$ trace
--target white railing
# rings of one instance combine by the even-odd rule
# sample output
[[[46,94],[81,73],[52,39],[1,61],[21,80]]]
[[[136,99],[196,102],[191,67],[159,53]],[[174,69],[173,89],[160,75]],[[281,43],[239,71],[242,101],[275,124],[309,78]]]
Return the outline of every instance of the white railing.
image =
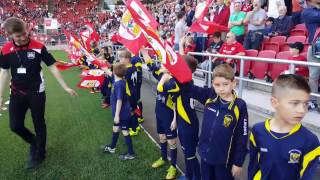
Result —
[[[235,78],[239,80],[239,97],[242,97],[243,87],[244,82],[249,82],[257,84],[259,84],[272,87],[272,83],[264,82],[257,80],[251,79],[244,77],[244,61],[256,61],[260,62],[271,63],[288,64],[289,66],[289,72],[293,74],[295,73],[295,67],[299,65],[304,66],[320,67],[320,63],[310,62],[296,61],[280,59],[275,59],[265,58],[255,57],[241,56],[227,55],[215,54],[207,53],[193,52],[189,52],[188,55],[204,56],[209,57],[209,61],[211,62],[211,61],[213,57],[224,58],[228,58],[233,59],[237,61],[237,64],[240,60],[240,68],[239,77]],[[211,86],[211,80],[212,76],[208,74],[207,79],[208,77],[208,86]],[[197,69],[198,71],[210,74],[213,74],[211,73],[213,72],[200,69]],[[311,95],[316,97],[320,97],[320,93],[311,93]],[[209,63],[209,69],[211,69],[212,65],[212,63]]]

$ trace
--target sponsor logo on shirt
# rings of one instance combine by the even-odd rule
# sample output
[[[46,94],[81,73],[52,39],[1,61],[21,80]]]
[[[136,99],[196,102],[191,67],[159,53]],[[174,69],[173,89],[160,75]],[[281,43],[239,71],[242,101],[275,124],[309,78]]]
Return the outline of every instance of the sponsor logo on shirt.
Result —
[[[211,111],[216,113],[217,111],[215,109],[208,107],[207,109]]]
[[[289,159],[288,163],[292,164],[295,163],[299,163],[301,155],[302,154],[300,150],[294,149],[293,149],[288,152],[289,154]]]
[[[35,59],[35,52],[27,52],[27,58],[30,59]]]

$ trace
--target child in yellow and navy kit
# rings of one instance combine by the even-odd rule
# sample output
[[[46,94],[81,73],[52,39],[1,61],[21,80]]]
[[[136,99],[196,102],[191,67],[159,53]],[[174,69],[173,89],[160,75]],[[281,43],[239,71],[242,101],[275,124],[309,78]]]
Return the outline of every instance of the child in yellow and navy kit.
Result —
[[[312,180],[317,166],[319,162],[318,158],[320,155],[320,145],[317,137],[303,126],[300,123],[308,111],[308,103],[310,99],[310,88],[305,78],[298,75],[289,74],[287,75],[280,75],[273,83],[271,103],[276,112],[272,119],[268,119],[264,122],[254,125],[250,138],[250,159],[248,175],[248,180],[296,180],[300,179],[305,180]]]
[[[152,165],[153,168],[159,168],[165,165],[167,160],[167,142],[169,145],[170,151],[171,165],[167,172],[166,179],[170,180],[176,178],[177,171],[176,167],[177,153],[177,144],[176,146],[177,137],[175,113],[175,106],[173,103],[175,97],[169,93],[179,92],[179,88],[176,83],[168,82],[170,83],[165,83],[163,78],[162,78],[165,73],[168,73],[164,67],[159,68],[153,63],[146,50],[141,50],[142,54],[147,65],[149,69],[152,73],[154,77],[158,80],[157,91],[155,112],[156,114],[156,121],[157,133],[159,134],[161,151],[161,158],[155,161]]]
[[[112,116],[114,120],[113,133],[111,143],[104,148],[104,152],[114,154],[116,149],[116,144],[121,130],[128,148],[128,152],[121,155],[118,157],[122,160],[131,160],[135,158],[133,148],[132,142],[131,138],[129,134],[129,123],[131,115],[131,109],[128,97],[126,91],[126,81],[124,78],[127,69],[125,64],[120,63],[116,63],[113,67],[114,82],[111,97]]]
[[[184,153],[185,159],[185,176],[180,176],[179,180],[185,179],[186,180],[201,180],[200,165],[196,155],[196,150],[198,145],[199,137],[199,121],[195,109],[194,104],[194,100],[191,95],[188,91],[188,84],[182,84],[176,81],[171,80],[172,76],[166,74],[162,77],[166,79],[165,82],[172,83],[177,83],[179,87],[179,92],[175,92],[174,95],[178,98],[174,98],[174,102],[176,106],[177,115],[176,120],[177,118],[178,136]],[[182,56],[185,61],[193,73],[196,70],[198,62],[194,57],[190,56]],[[172,84],[171,87],[175,87]]]
[[[137,84],[136,88],[137,96],[137,109],[136,113],[138,120],[139,123],[143,123],[144,119],[143,118],[143,107],[141,99],[141,95],[142,77],[142,62],[140,57],[139,56],[135,56],[131,58],[131,64],[136,67],[137,71]]]
[[[131,107],[131,118],[129,128],[130,126],[130,135],[137,135],[139,126],[138,119],[135,113],[135,111],[137,107],[137,74],[137,68],[131,64],[131,53],[126,49],[124,48],[119,50],[119,56],[120,62],[124,63],[127,67],[127,72],[125,76],[126,82],[127,82],[126,85],[127,94],[128,94]]]
[[[213,71],[213,77],[212,84],[213,88],[203,88],[190,84],[189,90],[190,96],[198,101],[205,106],[203,115],[203,119],[198,151],[201,158],[201,175],[203,180],[231,180],[235,177],[241,175],[243,163],[247,152],[248,130],[248,118],[247,107],[245,101],[237,97],[233,89],[235,88],[236,84],[234,73],[232,68],[227,64],[223,64],[216,67]]]

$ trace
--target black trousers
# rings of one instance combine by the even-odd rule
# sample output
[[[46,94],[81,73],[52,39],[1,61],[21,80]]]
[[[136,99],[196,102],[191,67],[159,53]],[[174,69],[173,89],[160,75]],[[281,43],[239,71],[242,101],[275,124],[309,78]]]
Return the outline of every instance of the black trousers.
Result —
[[[36,156],[43,157],[45,156],[45,151],[47,131],[44,116],[45,112],[45,108],[46,96],[44,92],[42,93],[29,93],[26,95],[11,95],[10,100],[9,110],[10,128],[11,130],[32,146],[36,147]],[[25,127],[25,116],[28,109],[30,109],[34,127],[35,135],[29,130]]]

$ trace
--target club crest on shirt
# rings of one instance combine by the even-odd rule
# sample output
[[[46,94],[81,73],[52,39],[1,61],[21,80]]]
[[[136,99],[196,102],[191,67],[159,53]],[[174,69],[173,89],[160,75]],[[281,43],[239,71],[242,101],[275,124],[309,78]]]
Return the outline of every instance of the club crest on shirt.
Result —
[[[27,52],[27,58],[30,59],[35,59],[35,52]]]
[[[302,153],[300,153],[302,152],[296,149],[293,149],[288,152],[289,154],[289,159],[288,163],[292,164],[295,163],[299,163],[301,156]]]
[[[224,118],[224,122],[223,122],[225,127],[228,128],[233,120],[233,117],[230,115],[225,115]]]

